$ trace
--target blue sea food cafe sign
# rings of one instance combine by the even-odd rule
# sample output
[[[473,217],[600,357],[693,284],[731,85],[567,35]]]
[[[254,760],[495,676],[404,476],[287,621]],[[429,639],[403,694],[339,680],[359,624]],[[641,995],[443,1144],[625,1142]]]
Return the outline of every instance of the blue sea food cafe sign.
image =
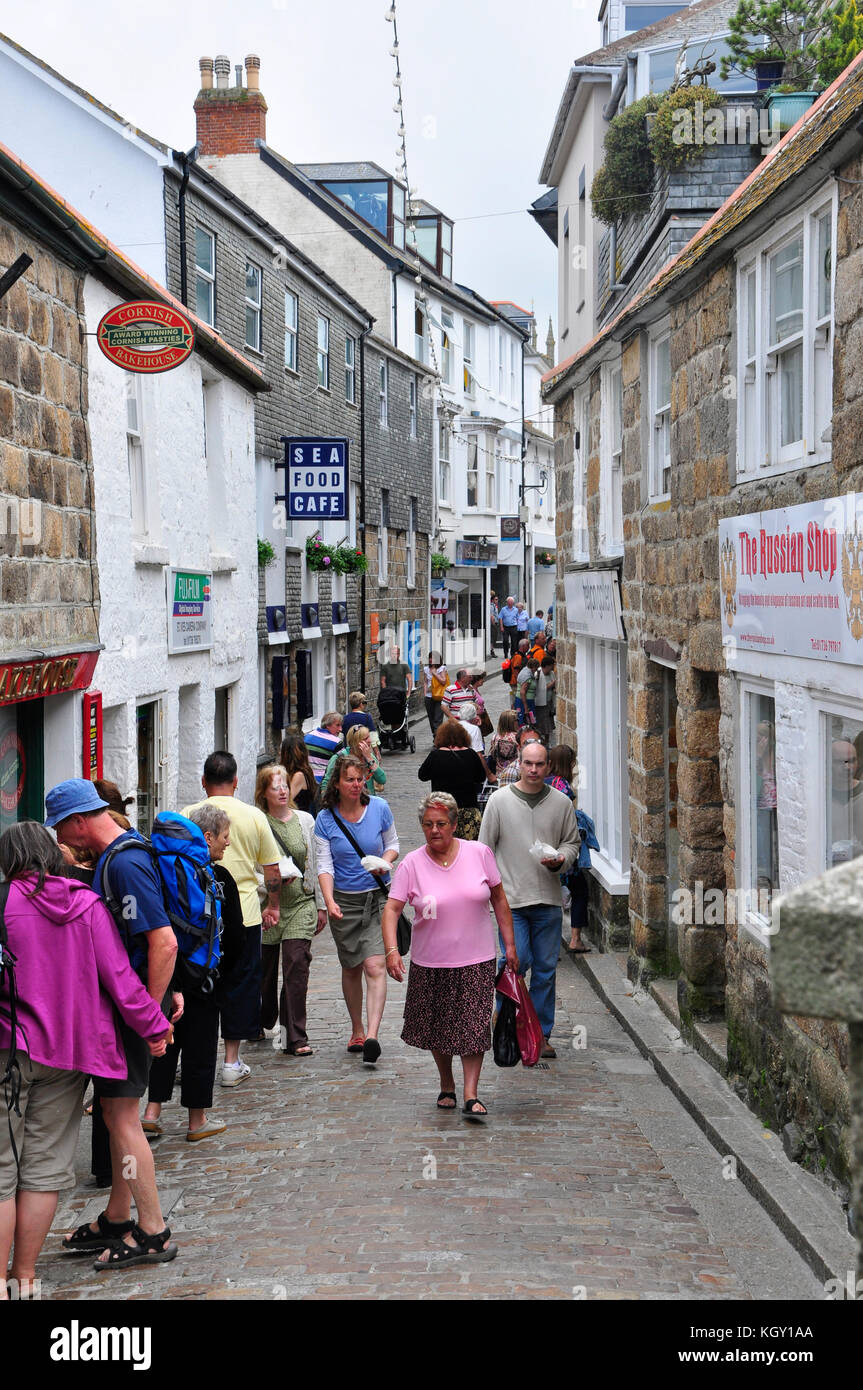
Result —
[[[348,519],[349,441],[345,438],[283,437],[285,448],[286,493],[276,501],[285,501],[288,517],[295,519]]]

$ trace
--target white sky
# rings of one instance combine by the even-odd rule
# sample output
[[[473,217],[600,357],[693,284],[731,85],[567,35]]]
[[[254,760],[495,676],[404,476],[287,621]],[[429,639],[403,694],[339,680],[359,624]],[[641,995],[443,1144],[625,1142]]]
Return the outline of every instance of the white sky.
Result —
[[[233,67],[252,52],[261,58],[261,89],[268,103],[267,143],[294,162],[371,159],[393,172],[397,147],[392,26],[383,19],[390,0],[288,0],[156,0],[120,6],[116,0],[41,0],[2,15],[2,31],[151,135],[176,148],[190,149],[196,138],[192,106],[198,87],[198,57],[226,52]],[[524,210],[542,192],[537,177],[571,61],[599,45],[596,0],[397,0],[409,176],[418,193],[454,219],[454,277],[490,299],[513,299],[528,309],[534,301],[543,345],[550,312],[557,337],[555,247]]]

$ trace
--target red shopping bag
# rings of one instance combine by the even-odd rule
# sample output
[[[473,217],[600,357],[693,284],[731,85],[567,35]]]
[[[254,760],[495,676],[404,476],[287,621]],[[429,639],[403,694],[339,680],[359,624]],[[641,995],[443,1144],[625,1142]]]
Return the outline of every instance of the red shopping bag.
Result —
[[[523,976],[517,974],[506,964],[497,976],[496,987],[500,993],[514,1002],[516,1010],[516,1032],[522,1063],[526,1067],[531,1067],[539,1061],[545,1040],[536,1012],[529,995]]]

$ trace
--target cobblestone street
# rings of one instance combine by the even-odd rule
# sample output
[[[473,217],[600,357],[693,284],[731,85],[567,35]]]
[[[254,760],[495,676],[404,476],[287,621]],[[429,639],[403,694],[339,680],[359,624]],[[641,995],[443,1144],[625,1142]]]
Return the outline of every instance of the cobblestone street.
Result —
[[[361,1298],[816,1299],[822,1287],[738,1181],[725,1181],[721,1159],[565,955],[558,974],[556,1039],[559,1059],[532,1070],[499,1071],[488,1058],[479,1089],[491,1112],[484,1127],[436,1110],[437,1078],[431,1060],[399,1042],[404,986],[390,986],[380,1062],[375,1069],[346,1054],[347,1031],[335,950],[328,932],[315,945],[309,1012],[313,1059],[285,1058],[266,1043],[244,1048],[253,1076],[237,1091],[217,1090],[216,1112],[230,1124],[225,1135],[194,1148],[184,1142],[184,1115],[175,1102],[164,1109],[165,1135],[155,1143],[157,1174],[181,1256],[169,1265],[99,1277],[88,1261],[59,1254],[59,1234],[103,1207],[103,1196],[84,1186],[64,1195],[41,1262],[44,1298],[195,1299]],[[388,786],[405,848],[416,846],[417,765],[430,744],[427,727],[417,724],[418,752],[386,755]],[[84,1121],[78,1174],[88,1168],[89,1123]],[[586,1029],[586,1048],[572,1046],[575,1027]]]

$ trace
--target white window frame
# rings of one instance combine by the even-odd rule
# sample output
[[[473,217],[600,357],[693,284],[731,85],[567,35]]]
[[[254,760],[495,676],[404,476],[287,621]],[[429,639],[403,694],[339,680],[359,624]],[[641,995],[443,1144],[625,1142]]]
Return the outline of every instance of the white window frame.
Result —
[[[738,740],[737,803],[739,808],[737,857],[739,861],[739,872],[736,878],[736,886],[743,889],[746,897],[737,892],[737,904],[741,904],[738,925],[766,950],[770,950],[771,938],[777,929],[770,919],[752,909],[754,876],[752,857],[752,790],[750,782],[750,743],[751,709],[754,696],[767,696],[773,699],[776,709],[776,688],[773,682],[746,677],[737,679],[738,709]],[[783,791],[777,762],[777,802]],[[780,880],[782,858],[780,845]]]
[[[448,507],[452,505],[451,486],[452,486],[451,453],[452,431],[449,419],[445,416],[440,416],[438,420],[439,503]]]
[[[817,723],[817,751],[819,775],[816,781],[817,797],[817,829],[815,839],[817,858],[809,877],[815,877],[824,872],[828,854],[827,819],[827,779],[822,774],[826,766],[829,748],[828,721],[833,716],[863,722],[863,701],[858,701],[813,693],[812,705]]]
[[[298,296],[286,288],[284,293],[285,297],[285,369],[297,373],[298,369]]]
[[[579,740],[580,786],[584,786],[584,801],[595,821],[601,851],[591,851],[592,872],[609,892],[619,894],[627,892],[629,883],[629,806],[626,703],[627,699],[626,644],[610,640],[578,636],[576,640],[576,699]]]
[[[347,403],[356,405],[356,350],[357,342],[355,337],[346,334],[345,345],[345,398]]]
[[[486,445],[483,449],[485,460],[484,470],[485,476],[485,495],[484,499],[485,505],[484,509],[488,512],[493,513],[497,511],[497,458],[494,450],[489,449]]]
[[[477,434],[468,434],[466,438],[466,506],[468,510],[477,511],[479,500],[478,440]],[[470,500],[470,477],[472,473],[474,480],[473,491],[474,497],[473,503]]]
[[[452,384],[452,370],[454,327],[454,317],[451,311],[443,309],[441,313],[441,375],[443,383],[448,386]]]
[[[510,339],[510,398],[511,402],[516,403],[518,399],[516,392],[516,361],[518,353],[518,345],[515,339]]]
[[[498,398],[504,399],[506,339],[503,329],[499,328],[497,331],[498,341]]]
[[[216,304],[216,235],[203,225],[197,224],[195,230],[196,241],[195,248],[195,266],[196,284],[195,309],[197,316],[210,326],[215,326]],[[212,270],[208,270],[199,264],[197,250],[197,238],[199,234],[204,236],[209,240],[211,252],[211,260]],[[198,281],[203,281],[207,287],[207,312],[202,305],[198,291]]]
[[[417,408],[418,404],[418,380],[416,374],[411,374],[409,381],[409,436],[415,440],[418,435]]]
[[[127,373],[124,384],[126,409],[126,433],[130,496],[130,514],[133,538],[140,540],[149,538],[151,534],[150,517],[151,509],[146,467],[146,456],[144,444],[144,408],[141,376],[135,373]]]
[[[572,532],[573,562],[580,563],[589,563],[589,532],[587,522],[587,476],[589,453],[589,394],[587,386],[583,386],[574,392],[573,407],[573,497]]]
[[[262,268],[253,262],[246,261],[246,278],[244,283],[247,285],[249,270],[255,271],[257,276],[257,298],[250,296],[247,288],[245,294],[245,346],[260,353],[262,349],[262,291],[263,273]],[[255,329],[255,342],[249,342],[249,314],[251,310]]]
[[[386,359],[382,358],[379,365],[379,408],[381,428],[388,429],[388,405],[389,365]]]
[[[616,362],[604,364],[601,375],[602,409],[601,442],[601,480],[600,550],[604,556],[618,556],[624,554],[622,490],[623,473],[622,454],[622,364],[619,358]],[[620,426],[620,439],[615,439],[615,418]],[[616,395],[619,390],[620,410],[616,411]],[[550,504],[549,520],[554,514]]]
[[[649,360],[648,374],[649,408],[648,420],[649,438],[649,486],[648,500],[651,504],[670,501],[672,460],[671,447],[671,377],[670,357],[671,337],[669,324],[667,320],[655,328],[650,337],[648,350]],[[668,400],[660,401],[658,396],[659,374],[657,363],[659,353],[667,347],[669,356]]]
[[[388,585],[389,515],[389,490],[381,488],[380,509],[377,545],[378,571],[378,583],[383,586]]]
[[[318,313],[317,320],[317,381],[318,389],[329,391],[330,387],[330,320],[325,316]]]
[[[821,435],[831,433],[838,191],[834,181],[795,212],[782,219],[737,257],[737,349],[738,383],[736,484],[830,461],[833,445]],[[803,317],[801,330],[779,344],[768,343],[770,323],[770,260],[803,230]],[[778,382],[778,356],[795,346],[802,345],[802,440],[782,447],[779,439],[777,390],[770,381]],[[828,313],[818,313],[818,222],[821,215],[830,212],[831,272]],[[754,317],[750,312],[751,295],[755,301]]]
[[[409,497],[408,527],[406,534],[406,588],[411,589],[416,588],[416,561],[417,539],[417,501],[416,497]]]
[[[465,396],[471,398],[476,397],[476,379],[472,370],[475,351],[475,324],[465,319],[463,323],[463,387]]]
[[[419,296],[415,296],[414,305],[414,355],[417,361],[425,365],[428,363],[428,320],[425,307]],[[422,333],[417,331],[417,324],[418,316],[422,326]]]

